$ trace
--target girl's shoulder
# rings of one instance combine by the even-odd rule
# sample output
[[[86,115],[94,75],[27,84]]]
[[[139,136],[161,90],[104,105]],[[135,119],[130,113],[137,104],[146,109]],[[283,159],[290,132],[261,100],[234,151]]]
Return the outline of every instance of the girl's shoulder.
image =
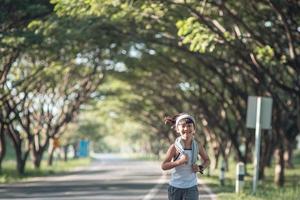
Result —
[[[169,150],[174,156],[177,152],[175,145],[176,144],[171,144],[169,148]]]
[[[170,150],[175,151],[173,150],[177,151],[176,150],[175,144],[171,144],[169,148]]]

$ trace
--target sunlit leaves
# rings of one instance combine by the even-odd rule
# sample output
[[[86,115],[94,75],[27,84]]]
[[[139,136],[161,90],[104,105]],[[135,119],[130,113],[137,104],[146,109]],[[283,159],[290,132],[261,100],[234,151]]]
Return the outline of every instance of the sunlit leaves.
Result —
[[[254,50],[254,51],[256,54],[257,58],[261,61],[265,63],[270,63],[272,60],[274,56],[274,50],[268,45],[267,45],[263,47],[256,47]]]
[[[25,40],[25,38],[21,36],[18,37],[14,36],[6,36],[8,37],[3,37],[1,41],[2,45],[7,46],[14,48],[18,47],[18,46],[23,44]]]
[[[182,20],[178,21],[176,25],[178,29],[178,35],[183,37],[183,41],[182,39],[183,44],[189,44],[189,48],[191,51],[203,53],[207,52],[211,52],[214,50],[215,46],[216,39],[216,35],[213,33],[203,25],[198,22],[197,21],[194,17],[190,17],[185,20]]]
[[[85,15],[89,8],[89,1],[83,0],[75,0],[77,1],[71,0],[51,0],[50,2],[55,5],[55,7],[54,9],[57,15],[60,16],[66,16],[79,17],[83,15]]]
[[[58,15],[62,17],[63,16],[70,16],[76,18],[80,18],[88,16],[101,16],[107,18],[109,18],[114,21],[115,20],[120,20],[124,18],[131,9],[130,2],[122,2],[119,0],[80,0],[76,1],[70,0],[54,0],[50,1],[55,5],[55,10]]]

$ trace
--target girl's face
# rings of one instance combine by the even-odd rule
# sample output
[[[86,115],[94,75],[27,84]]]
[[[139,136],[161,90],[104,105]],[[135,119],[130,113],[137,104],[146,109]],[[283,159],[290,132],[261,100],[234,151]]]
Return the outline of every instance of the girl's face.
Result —
[[[192,138],[195,132],[195,128],[193,123],[186,123],[183,119],[183,121],[178,123],[177,130],[177,132],[181,134],[182,139],[188,139]]]

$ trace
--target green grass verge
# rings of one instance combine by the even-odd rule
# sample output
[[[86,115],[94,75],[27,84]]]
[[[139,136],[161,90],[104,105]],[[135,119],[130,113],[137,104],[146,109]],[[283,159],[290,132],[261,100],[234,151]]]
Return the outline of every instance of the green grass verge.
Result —
[[[231,160],[229,167],[229,171],[225,173],[225,185],[221,187],[219,180],[219,170],[214,170],[210,172],[210,176],[205,176],[201,177],[207,185],[211,188],[213,192],[217,194],[217,199],[220,200],[286,200],[300,200],[300,152],[296,152],[294,160],[295,167],[292,169],[285,169],[285,184],[282,188],[275,186],[274,181],[274,167],[268,168],[265,169],[265,179],[259,182],[257,186],[257,190],[255,196],[252,192],[252,180],[253,166],[247,164],[247,171],[249,175],[245,177],[245,183],[243,192],[239,194],[235,194],[235,163]]]
[[[67,162],[59,160],[55,161],[52,166],[48,166],[46,160],[42,161],[40,169],[34,169],[33,165],[29,160],[26,164],[26,167],[25,174],[21,176],[17,174],[16,167],[16,162],[14,161],[6,161],[2,163],[2,172],[0,175],[0,183],[9,183],[21,181],[34,177],[47,176],[55,174],[59,174],[64,173],[81,166],[86,166],[90,164],[91,160],[90,158],[81,158],[79,159],[72,159],[67,161]]]

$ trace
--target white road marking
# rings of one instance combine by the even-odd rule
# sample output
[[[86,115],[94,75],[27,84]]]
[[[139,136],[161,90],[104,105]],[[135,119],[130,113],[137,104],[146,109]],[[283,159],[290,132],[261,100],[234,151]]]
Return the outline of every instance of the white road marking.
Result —
[[[142,200],[149,200],[153,199],[165,183],[167,182],[166,177],[167,177],[165,173],[160,177],[160,180],[159,178],[158,182],[148,193]]]
[[[202,184],[201,185],[201,189],[202,187],[204,191],[205,190],[208,194],[200,194],[199,197],[201,199],[200,197],[203,197],[201,198],[206,197],[204,198],[208,197],[212,200],[217,200],[217,198],[216,194],[214,194],[210,188],[206,186],[204,182],[200,179],[198,179],[198,183]]]

